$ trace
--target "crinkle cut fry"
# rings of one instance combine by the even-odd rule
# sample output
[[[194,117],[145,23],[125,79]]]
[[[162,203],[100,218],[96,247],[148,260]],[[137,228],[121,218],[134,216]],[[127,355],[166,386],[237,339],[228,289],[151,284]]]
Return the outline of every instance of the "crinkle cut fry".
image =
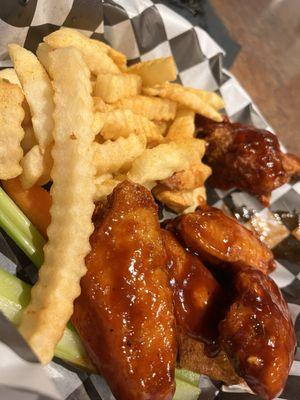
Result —
[[[93,112],[93,104],[91,94],[90,73],[77,49],[72,48],[56,49],[51,54],[51,64],[50,73],[53,79],[55,108],[54,115],[55,126],[54,133],[55,142],[52,153],[54,164],[52,171],[53,184],[51,190],[52,199],[51,216],[51,223],[47,231],[49,240],[44,250],[45,259],[40,271],[38,282],[32,290],[31,302],[24,312],[19,330],[43,363],[47,363],[52,359],[55,346],[61,337],[65,326],[73,313],[73,301],[80,293],[80,280],[86,270],[84,259],[90,249],[89,237],[93,229],[91,219],[94,207],[93,201],[94,189],[94,170],[91,162],[92,158],[91,148],[94,137],[92,132]]]

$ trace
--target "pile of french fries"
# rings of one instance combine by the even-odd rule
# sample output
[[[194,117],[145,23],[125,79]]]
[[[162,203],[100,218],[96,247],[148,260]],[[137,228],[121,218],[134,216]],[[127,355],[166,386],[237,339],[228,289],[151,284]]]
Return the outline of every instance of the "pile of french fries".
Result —
[[[193,210],[206,199],[204,183],[212,171],[201,160],[205,152],[205,141],[196,138],[194,121],[196,113],[217,121],[223,120],[218,111],[224,107],[222,99],[214,93],[198,89],[188,88],[176,83],[177,72],[173,58],[169,57],[143,62],[127,67],[126,56],[104,43],[87,37],[73,29],[63,28],[45,37],[38,47],[36,55],[16,44],[9,44],[8,49],[14,67],[0,71],[0,179],[5,180],[19,176],[24,189],[52,182],[51,193],[52,198],[51,223],[48,229],[48,242],[45,248],[45,261],[40,271],[39,280],[33,289],[31,302],[23,315],[20,331],[44,363],[51,360],[54,350],[72,313],[74,300],[80,293],[80,279],[85,273],[84,259],[89,250],[89,237],[93,228],[91,220],[95,201],[104,201],[118,183],[127,178],[150,189],[158,200],[177,212],[184,212]]]

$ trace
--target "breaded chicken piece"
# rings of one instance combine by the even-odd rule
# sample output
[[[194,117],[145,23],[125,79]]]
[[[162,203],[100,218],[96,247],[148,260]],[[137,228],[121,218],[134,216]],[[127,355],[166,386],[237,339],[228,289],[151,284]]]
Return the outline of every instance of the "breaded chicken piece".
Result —
[[[168,284],[166,272],[166,254],[163,244],[157,214],[157,207],[150,192],[142,186],[125,181],[116,187],[109,198],[107,207],[100,210],[99,217],[94,219],[96,227],[90,240],[92,249],[86,259],[87,273],[81,281],[82,293],[75,303],[75,308],[72,320],[81,338],[92,361],[98,370],[106,379],[113,393],[118,400],[171,400],[174,392],[174,375],[177,349],[176,344],[175,322],[172,303],[172,294]]]
[[[208,206],[198,208],[196,212],[181,216],[172,221],[167,224],[167,228],[177,232],[187,247],[199,254],[202,258],[216,265],[225,265],[229,268],[236,270],[248,268],[258,269],[265,273],[271,272],[275,267],[273,254],[254,234],[232,218],[224,214],[221,210]]]

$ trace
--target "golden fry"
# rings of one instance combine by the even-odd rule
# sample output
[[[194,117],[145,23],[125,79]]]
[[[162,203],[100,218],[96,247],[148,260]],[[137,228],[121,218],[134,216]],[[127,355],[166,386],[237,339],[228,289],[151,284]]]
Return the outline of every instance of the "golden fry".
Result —
[[[76,48],[81,52],[83,57],[91,72],[97,75],[100,73],[108,73],[117,74],[121,72],[114,62],[105,51],[102,51],[99,45],[94,40],[90,39],[74,29],[68,28],[62,28],[62,29],[55,31],[44,38],[44,41],[50,46],[54,48],[61,48],[68,47],[72,46]]]
[[[167,99],[161,99],[154,97],[142,96],[140,95],[135,97],[122,99],[115,104],[115,108],[126,109],[130,110],[136,114],[142,115],[151,120],[171,120],[175,118],[177,106],[175,102]]]
[[[51,212],[51,223],[47,231],[49,240],[44,249],[45,259],[39,273],[39,280],[32,290],[30,303],[23,313],[20,329],[21,333],[39,357],[42,363],[47,363],[52,359],[55,346],[62,336],[65,326],[73,313],[73,301],[80,293],[80,280],[86,270],[84,259],[86,255],[90,250],[89,237],[93,230],[91,219],[94,207],[93,198],[95,189],[94,180],[94,168],[91,161],[92,147],[94,136],[92,131],[93,115],[93,104],[91,93],[90,73],[79,51],[74,48],[63,48],[52,51],[50,55],[50,73],[53,80],[55,109],[53,116],[55,125],[53,133],[54,139],[54,145],[52,155],[54,163],[51,174],[53,181],[51,189],[52,201]]]
[[[176,117],[172,124],[169,128],[166,138],[167,141],[176,141],[181,140],[187,138],[193,138],[195,134],[195,112],[189,109],[183,108],[178,108],[177,111]]]
[[[123,98],[135,96],[141,93],[141,79],[138,75],[130,74],[98,74],[97,79],[94,91],[95,96],[101,97],[106,103],[114,103]]]
[[[176,172],[188,169],[191,164],[199,162],[204,153],[205,147],[202,140],[194,139],[179,144],[174,142],[171,143],[161,144],[151,149],[146,149],[133,163],[131,168],[128,173],[128,178],[134,182],[139,183],[151,188],[155,185],[155,182],[168,178]]]
[[[121,137],[114,141],[107,141],[102,144],[94,143],[94,154],[93,161],[98,175],[102,175],[108,173],[114,173],[123,170],[129,169],[133,161],[143,152],[146,147],[146,137],[143,135],[138,135],[132,134],[126,138]]]
[[[24,135],[24,131],[22,127],[22,121],[24,117],[24,111],[22,107],[22,103],[24,98],[23,94],[19,86],[12,84],[7,80],[0,79],[0,179],[9,179],[18,176],[22,171],[20,163],[23,153],[21,142]]]
[[[51,146],[48,147],[44,153],[41,153],[40,147],[37,145],[35,145],[26,153],[21,161],[21,165],[23,170],[20,176],[20,180],[24,189],[27,189],[31,187],[36,184],[41,185],[45,184],[51,180],[50,175],[53,164],[51,153]]]
[[[112,111],[105,114],[106,119],[103,128],[101,132],[102,137],[106,140],[110,139],[114,140],[120,137],[127,137],[133,133],[137,135],[145,135],[148,143],[155,143],[157,144],[162,142],[163,138],[159,130],[156,125],[145,117],[141,115],[134,114],[132,111],[124,109],[118,110],[119,109]]]
[[[159,97],[172,100],[184,107],[192,110],[201,115],[218,122],[222,122],[222,116],[209,104],[202,100],[198,94],[194,93],[188,88],[186,88],[181,85],[173,83],[166,82],[162,85],[157,85],[153,87],[149,88],[143,88],[143,93],[150,96],[159,96]]]
[[[53,127],[53,119],[52,117],[54,108],[53,99],[53,91],[51,82],[46,72],[35,55],[29,51],[16,44],[12,44],[8,46],[10,56],[14,65],[15,70],[21,83],[24,94],[29,105],[32,117],[32,123],[37,141],[42,151],[46,149],[51,143],[53,139],[52,135]]]
[[[157,84],[162,84],[167,81],[171,81],[175,80],[177,76],[177,72],[175,63],[173,57],[164,57],[148,61],[146,61],[135,64],[128,68],[128,73],[136,74],[140,76],[142,80],[143,86],[153,86]]]

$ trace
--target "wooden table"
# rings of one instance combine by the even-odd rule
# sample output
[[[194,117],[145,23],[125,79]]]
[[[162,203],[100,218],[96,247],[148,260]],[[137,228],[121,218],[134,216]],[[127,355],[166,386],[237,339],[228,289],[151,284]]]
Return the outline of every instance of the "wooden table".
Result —
[[[288,150],[300,155],[300,23],[300,0],[210,0],[217,14],[227,28],[232,38],[241,45],[241,50],[232,66],[231,70],[251,96]]]

